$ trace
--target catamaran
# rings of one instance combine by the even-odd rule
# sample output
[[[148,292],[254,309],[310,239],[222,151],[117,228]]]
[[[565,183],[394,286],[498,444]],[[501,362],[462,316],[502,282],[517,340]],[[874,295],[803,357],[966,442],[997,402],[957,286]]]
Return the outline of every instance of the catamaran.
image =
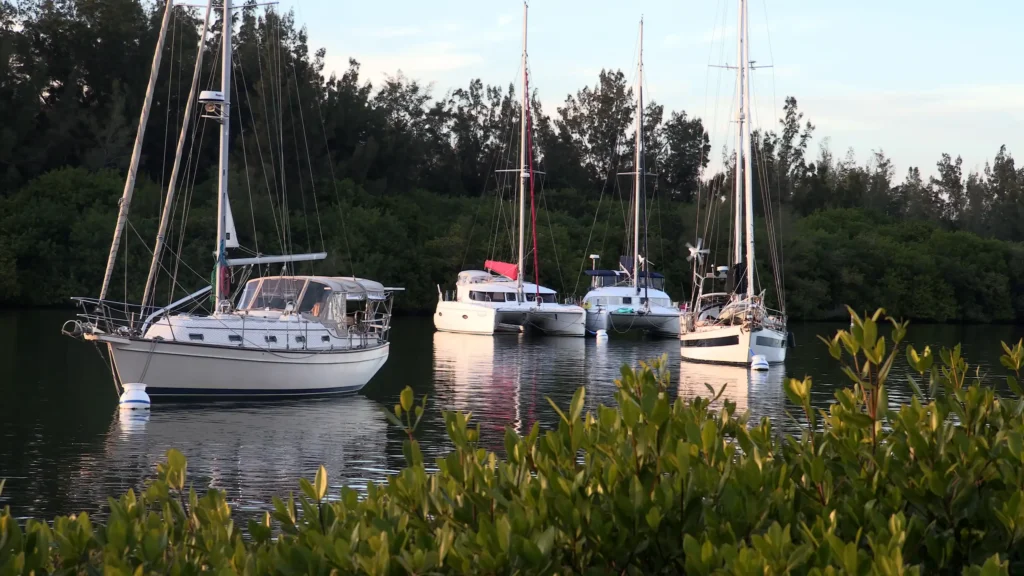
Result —
[[[737,117],[738,141],[735,174],[735,188],[732,266],[720,266],[708,271],[703,268],[704,258],[709,252],[699,238],[696,246],[689,245],[689,260],[694,262],[694,300],[691,307],[680,317],[681,359],[685,361],[741,365],[785,362],[788,341],[787,322],[783,303],[781,312],[767,308],[765,290],[757,291],[752,186],[750,117],[749,108],[750,93],[749,76],[750,66],[746,0],[739,0],[738,47],[738,90],[740,104]],[[779,302],[783,302],[782,290],[777,290]],[[773,271],[778,279],[779,270]],[[740,252],[745,245],[745,255]]]
[[[223,0],[220,91],[204,91],[196,96],[211,5],[207,6],[192,84],[142,302],[134,305],[110,301],[107,295],[134,188],[144,134],[173,3],[166,4],[147,91],[102,287],[98,298],[76,298],[84,312],[64,326],[65,334],[106,347],[118,391],[126,384],[144,383],[150,397],[225,396],[277,396],[356,392],[366,385],[388,358],[391,311],[394,290],[372,280],[321,275],[280,275],[248,279],[236,301],[230,290],[232,269],[240,269],[241,278],[251,278],[254,266],[282,265],[323,260],[327,252],[273,256],[232,257],[228,250],[239,248],[228,196],[228,162],[230,127],[232,52],[232,1]],[[154,306],[154,291],[192,109],[197,102],[204,106],[204,117],[219,125],[217,238],[214,245],[215,269],[211,284],[164,307]],[[202,302],[212,294],[212,310],[202,310]]]
[[[660,336],[675,338],[679,336],[679,309],[664,290],[665,279],[662,274],[650,271],[650,262],[641,253],[641,228],[643,228],[643,244],[646,252],[647,224],[646,211],[641,208],[646,204],[645,184],[646,180],[643,129],[643,23],[641,19],[640,28],[640,46],[637,73],[636,127],[634,171],[623,174],[634,176],[632,259],[621,258],[619,270],[596,269],[599,255],[590,255],[594,266],[585,272],[591,279],[591,288],[582,301],[586,312],[586,328],[588,333],[640,331]]]
[[[533,169],[532,146],[528,144],[530,116],[527,48],[527,4],[523,4],[522,73],[522,97],[520,127],[520,168],[511,171],[519,174],[518,199],[519,206],[518,247],[518,261],[514,263],[487,260],[484,265],[485,270],[466,270],[459,273],[454,293],[442,292],[438,286],[439,297],[434,316],[435,327],[439,331],[476,334],[519,333],[531,328],[549,335],[572,336],[585,336],[585,312],[579,305],[559,303],[555,290],[540,285],[536,246],[534,246],[534,283],[524,282],[526,194],[530,194],[532,211],[535,175],[541,174]]]

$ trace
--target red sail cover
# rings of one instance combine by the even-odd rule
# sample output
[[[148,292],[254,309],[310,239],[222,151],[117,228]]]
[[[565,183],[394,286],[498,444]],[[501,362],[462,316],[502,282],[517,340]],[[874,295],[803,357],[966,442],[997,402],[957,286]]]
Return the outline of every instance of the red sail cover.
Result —
[[[485,269],[499,274],[512,280],[516,280],[518,276],[518,270],[517,265],[510,263],[488,260],[485,263]]]

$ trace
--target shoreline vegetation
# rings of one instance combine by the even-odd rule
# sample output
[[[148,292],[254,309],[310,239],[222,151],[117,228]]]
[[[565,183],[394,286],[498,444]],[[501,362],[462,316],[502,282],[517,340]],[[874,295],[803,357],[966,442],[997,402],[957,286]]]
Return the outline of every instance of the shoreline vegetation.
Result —
[[[180,573],[439,574],[443,573],[620,574],[1013,574],[1024,569],[1024,394],[1019,383],[1024,362],[1024,341],[1002,347],[1007,397],[997,394],[962,357],[959,346],[936,352],[901,346],[907,325],[878,312],[862,318],[850,311],[851,327],[821,340],[849,379],[827,410],[811,408],[812,380],[789,379],[784,388],[802,432],[781,434],[767,417],[755,423],[709,386],[707,398],[673,398],[664,359],[624,369],[616,384],[615,406],[584,413],[585,388],[579,388],[568,407],[551,406],[561,418],[556,429],[541,430],[537,424],[524,437],[507,427],[502,456],[479,446],[479,428],[466,413],[443,413],[452,452],[428,465],[417,441],[417,426],[429,403],[406,388],[387,417],[402,432],[406,468],[362,492],[330,487],[327,471],[321,466],[313,481],[299,480],[299,493],[272,500],[272,510],[237,527],[223,493],[213,488],[200,495],[188,482],[186,457],[172,449],[143,489],[110,500],[106,524],[93,523],[86,513],[43,521],[14,519],[7,508],[0,515],[0,574],[45,573]],[[888,402],[889,371],[898,362],[908,364],[913,398],[897,407]]]
[[[333,76],[325,70],[325,51],[312,48],[294,17],[250,6],[239,11],[235,41],[238,56],[231,157],[233,213],[241,245],[265,253],[327,250],[328,261],[299,267],[294,272],[365,276],[407,289],[396,300],[396,312],[412,313],[432,310],[439,285],[445,290],[461,269],[479,268],[486,259],[510,259],[509,189],[498,190],[493,170],[507,167],[508,134],[517,132],[519,97],[512,86],[485,86],[479,79],[442,94],[400,74],[370,83],[354,60]],[[1024,174],[1004,145],[980,172],[965,172],[960,157],[943,153],[931,178],[912,166],[903,177],[880,149],[863,165],[852,152],[834,153],[792,97],[786,99],[778,124],[754,132],[756,235],[767,237],[766,206],[780,247],[787,312],[794,321],[841,319],[847,303],[858,310],[882,303],[893,316],[935,323],[1024,323]],[[0,210],[0,306],[65,306],[71,297],[95,295],[101,282],[163,6],[134,0],[0,1]],[[537,197],[537,244],[542,282],[565,296],[582,296],[588,288],[582,273],[592,252],[612,267],[624,249],[626,184],[613,175],[632,170],[633,94],[622,70],[602,70],[594,84],[569,95],[555,110],[542,110],[537,93],[531,94],[538,170],[546,173]],[[645,113],[646,164],[659,174],[648,199],[649,254],[674,300],[688,301],[692,278],[685,247],[710,214],[716,232],[703,238],[713,257],[729,254],[729,204],[734,160],[720,142],[710,142],[703,119],[650,102]],[[135,197],[110,297],[138,302],[147,270],[198,41],[197,11],[176,6],[146,137]],[[201,129],[192,137],[158,289],[158,301],[168,302],[209,283],[215,214],[215,138]],[[213,81],[219,24],[213,23],[202,77]],[[722,154],[722,171],[708,169],[710,155]],[[758,271],[764,286],[773,287],[768,267]],[[774,306],[780,298],[771,287],[767,296]]]

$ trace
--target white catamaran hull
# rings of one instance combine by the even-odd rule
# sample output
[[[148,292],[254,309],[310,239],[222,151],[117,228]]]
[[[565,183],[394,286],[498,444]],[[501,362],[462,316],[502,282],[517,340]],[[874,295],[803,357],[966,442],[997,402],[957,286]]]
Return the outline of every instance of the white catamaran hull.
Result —
[[[680,335],[680,346],[681,359],[685,361],[719,364],[749,365],[753,355],[763,355],[770,364],[779,364],[785,362],[787,338],[786,333],[766,328],[759,328],[749,331],[738,325],[713,327],[704,330],[700,329]]]
[[[675,338],[679,336],[679,314],[668,309],[651,311],[646,313],[609,311],[605,308],[588,310],[586,317],[586,330],[591,333],[601,330],[620,333],[632,331],[641,331],[664,337]]]
[[[434,316],[435,328],[440,331],[461,333],[489,335],[503,333],[518,333],[531,328],[549,335],[581,337],[585,335],[585,313],[580,307],[555,304],[546,304],[539,308],[534,304],[490,306],[454,301],[439,301]]]
[[[371,347],[337,351],[283,351],[101,336],[95,340],[106,343],[115,365],[120,382],[140,382],[146,384],[146,392],[153,398],[203,396],[234,397],[311,395],[353,393],[363,388],[388,359],[389,344],[385,343]]]

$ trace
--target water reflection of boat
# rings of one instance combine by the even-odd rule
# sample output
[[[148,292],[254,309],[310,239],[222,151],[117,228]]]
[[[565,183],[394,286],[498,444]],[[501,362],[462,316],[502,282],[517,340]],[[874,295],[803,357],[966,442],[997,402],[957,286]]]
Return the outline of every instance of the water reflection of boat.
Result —
[[[568,381],[578,380],[584,364],[585,339],[549,338],[533,339],[521,337],[500,338],[438,331],[433,334],[434,349],[433,362],[436,394],[439,404],[453,410],[474,412],[474,419],[486,425],[485,436],[492,436],[492,431],[501,431],[509,424],[518,432],[525,433],[538,417],[538,409],[547,406],[545,395],[560,403],[563,397],[571,397],[573,390],[559,388],[560,375],[574,375]]]
[[[722,401],[727,400],[736,404],[737,412],[750,410],[752,422],[765,415],[778,414],[784,401],[784,392],[783,385],[786,373],[784,366],[778,365],[773,366],[767,371],[754,371],[743,367],[686,363],[682,363],[680,367],[679,386],[679,395],[688,399],[699,397],[708,398],[722,390],[721,396],[715,407],[721,407]],[[707,386],[711,387],[715,393],[710,392]]]
[[[607,406],[614,405],[615,381],[620,378],[623,364],[635,369],[643,362],[652,362],[666,355],[667,362],[666,369],[676,371],[672,368],[680,363],[677,352],[678,342],[674,340],[654,339],[640,342],[628,340],[610,339],[605,342],[588,342],[584,372],[588,396],[587,407],[592,408],[599,402]]]
[[[144,479],[153,476],[156,464],[164,459],[167,449],[176,448],[188,458],[189,479],[200,493],[206,486],[226,490],[233,505],[243,509],[264,509],[272,496],[297,491],[297,477],[313,478],[319,465],[325,465],[334,486],[343,485],[361,488],[369,481],[382,481],[387,473],[386,434],[387,423],[378,404],[361,396],[274,403],[243,403],[202,406],[194,404],[171,404],[151,412],[146,419],[130,413],[116,414],[106,437],[101,455],[82,466],[81,475],[90,477],[88,482],[75,482],[83,489],[97,491],[81,500],[100,502],[108,495],[139,487]]]

